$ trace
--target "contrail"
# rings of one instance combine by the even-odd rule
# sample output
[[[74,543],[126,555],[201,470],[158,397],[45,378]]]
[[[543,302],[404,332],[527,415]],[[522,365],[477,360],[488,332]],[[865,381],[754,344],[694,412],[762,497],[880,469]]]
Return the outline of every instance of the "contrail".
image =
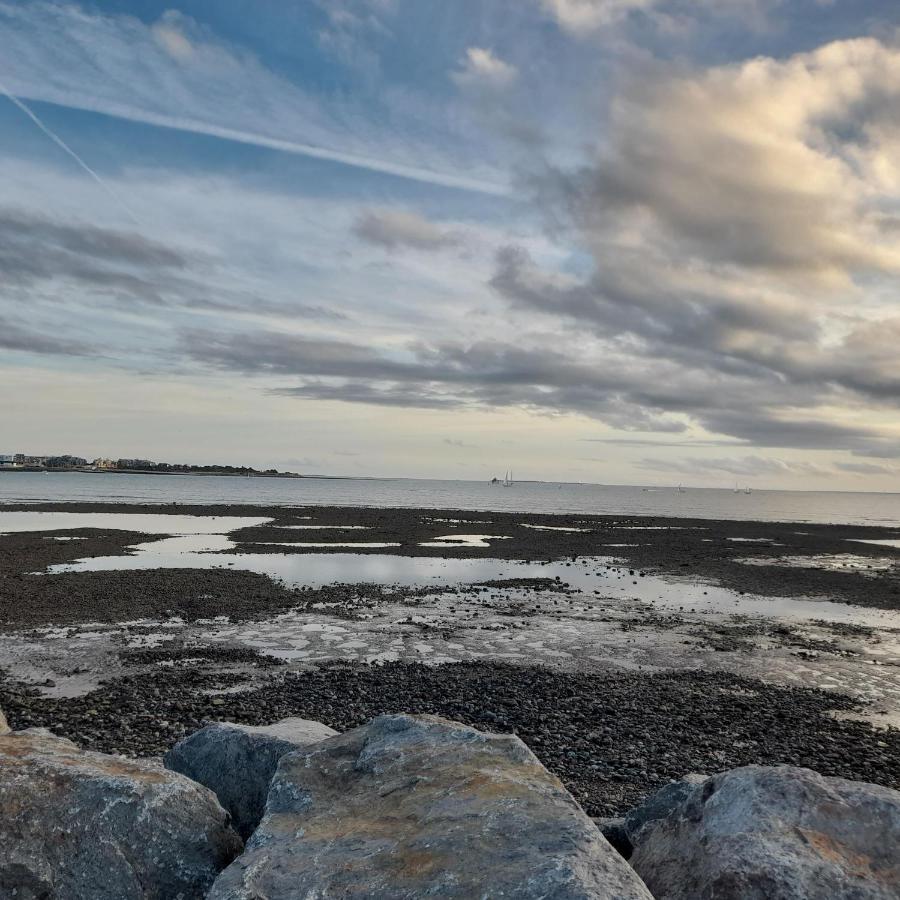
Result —
[[[124,211],[132,222],[136,225],[140,225],[139,220],[121,197],[73,150],[56,134],[48,127],[42,121],[28,106],[9,91],[4,85],[0,82],[0,92],[32,121],[39,129],[73,159]]]
[[[442,172],[417,166],[290,140],[274,138],[249,131],[225,127],[197,120],[158,114],[117,104],[76,97],[63,98],[49,95],[46,101],[69,108],[88,111],[125,120],[189,133],[205,135],[225,140],[274,150],[286,153],[331,161],[360,169],[384,173],[411,180],[495,196],[507,196],[512,192],[509,185],[489,182],[462,174]],[[4,91],[18,105],[25,106]]]

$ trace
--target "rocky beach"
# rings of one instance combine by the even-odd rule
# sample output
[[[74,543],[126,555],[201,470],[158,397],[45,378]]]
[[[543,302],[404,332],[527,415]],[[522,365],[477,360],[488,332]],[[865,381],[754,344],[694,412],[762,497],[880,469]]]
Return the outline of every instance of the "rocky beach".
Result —
[[[485,729],[517,732],[592,815],[615,815],[673,777],[756,763],[804,765],[828,774],[900,787],[900,698],[900,552],[897,529],[631,517],[557,516],[400,509],[43,503],[4,506],[2,512],[16,527],[0,537],[0,652],[3,662],[0,702],[15,728],[46,727],[88,749],[152,758],[207,721],[223,719],[261,725],[295,714],[345,731],[381,714],[400,712],[437,714]],[[87,529],[53,514],[101,516]],[[187,541],[167,554],[147,555],[173,541]],[[196,520],[200,534],[177,536]],[[128,530],[147,515],[144,525],[160,531]],[[203,535],[217,522],[229,532]]]
[[[900,783],[900,532],[895,528],[582,515],[535,515],[404,509],[43,503],[5,505],[0,511],[0,705],[15,733],[44,728],[55,739],[128,766],[156,766],[179,743],[215,721],[257,728],[296,718],[315,721],[325,734],[350,733],[388,715],[436,716],[482,732],[514,735],[590,818],[615,821],[694,772],[707,776],[748,767],[798,767],[834,778],[897,790]],[[245,896],[235,884],[209,896]],[[276,886],[271,896],[299,896]],[[603,825],[614,844],[620,833]]]

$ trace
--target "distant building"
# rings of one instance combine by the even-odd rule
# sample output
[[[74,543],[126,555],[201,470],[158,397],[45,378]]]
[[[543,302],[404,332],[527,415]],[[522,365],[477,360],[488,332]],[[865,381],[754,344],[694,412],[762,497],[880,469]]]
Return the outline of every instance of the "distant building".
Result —
[[[17,466],[15,455],[9,454],[0,454],[0,467],[7,468],[11,468]]]
[[[99,458],[92,461],[92,466],[97,469],[109,470],[118,468],[117,462],[111,459]]]

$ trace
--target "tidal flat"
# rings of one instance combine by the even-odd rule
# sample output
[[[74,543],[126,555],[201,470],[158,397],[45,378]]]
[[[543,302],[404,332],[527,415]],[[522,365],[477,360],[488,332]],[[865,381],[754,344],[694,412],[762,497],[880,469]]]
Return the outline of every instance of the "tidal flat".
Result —
[[[897,528],[617,516],[547,515],[411,509],[43,503],[0,507],[0,701],[14,727],[45,726],[89,748],[152,757],[207,720],[230,720],[262,724],[296,714],[343,730],[384,712],[432,712],[492,730],[517,732],[593,815],[621,812],[670,778],[753,763],[806,765],[825,773],[900,787],[900,551]]]

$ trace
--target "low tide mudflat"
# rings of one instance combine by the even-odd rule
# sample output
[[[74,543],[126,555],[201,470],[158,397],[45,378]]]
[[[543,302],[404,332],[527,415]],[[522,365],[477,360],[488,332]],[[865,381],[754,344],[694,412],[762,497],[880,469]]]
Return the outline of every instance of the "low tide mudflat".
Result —
[[[344,729],[382,712],[433,712],[493,730],[516,730],[592,813],[615,813],[669,779],[691,771],[712,772],[752,762],[805,764],[826,773],[900,787],[900,682],[900,532],[889,528],[626,517],[563,516],[340,507],[162,506],[69,503],[5,506],[0,511],[0,703],[16,727],[47,726],[89,748],[155,756],[205,720],[228,719],[260,724],[296,714]]]

